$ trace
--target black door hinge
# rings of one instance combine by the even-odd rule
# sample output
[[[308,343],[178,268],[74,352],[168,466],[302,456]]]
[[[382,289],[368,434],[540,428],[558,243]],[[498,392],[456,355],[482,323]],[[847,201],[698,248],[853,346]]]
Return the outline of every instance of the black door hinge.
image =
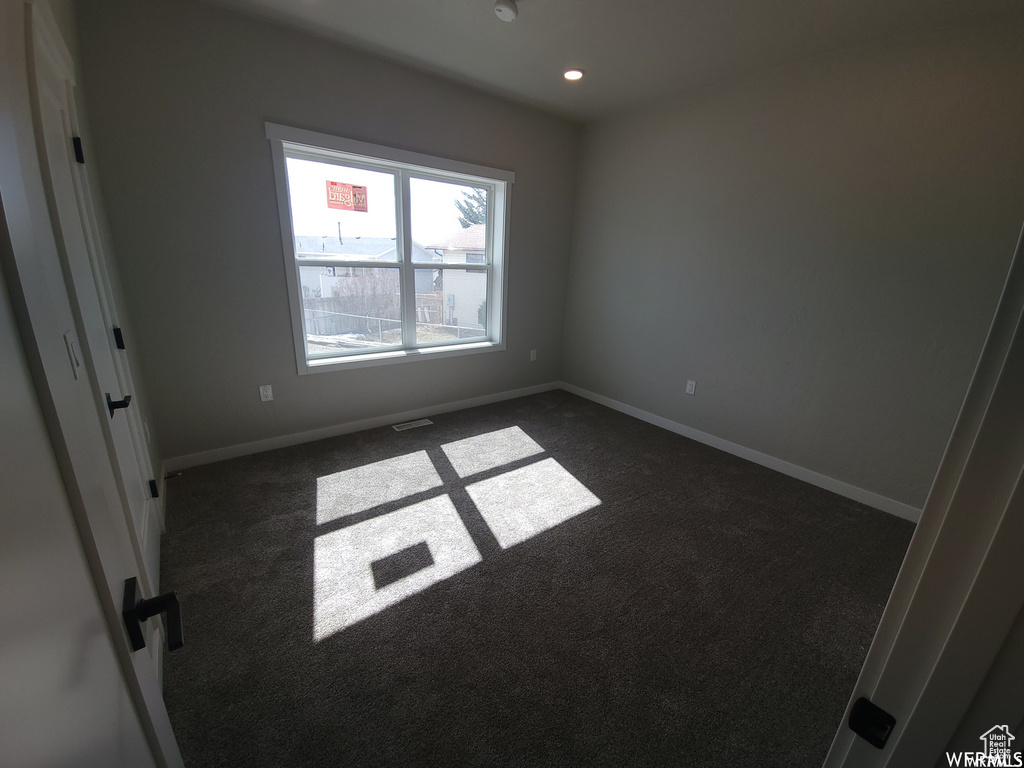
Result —
[[[123,350],[126,348],[121,328],[117,326],[113,326],[113,334],[115,342],[117,349]]]
[[[74,151],[76,161],[81,164],[85,163],[83,147],[81,138],[75,135],[72,140]]]
[[[864,697],[860,697],[854,704],[849,715],[849,726],[853,732],[865,739],[868,743],[877,748],[883,749],[897,722],[894,717]]]
[[[149,484],[149,488],[152,498],[159,498],[158,487],[156,481],[151,479],[148,483]]]

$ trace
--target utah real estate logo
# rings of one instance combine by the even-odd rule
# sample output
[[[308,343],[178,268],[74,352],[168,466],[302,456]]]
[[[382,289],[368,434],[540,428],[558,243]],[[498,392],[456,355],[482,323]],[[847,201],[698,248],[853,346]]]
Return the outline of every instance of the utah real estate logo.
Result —
[[[1007,725],[997,725],[987,731],[979,737],[983,744],[982,752],[959,752],[953,753],[947,752],[946,756],[949,766],[966,767],[1003,767],[1018,768],[1024,765],[1021,752],[1013,752],[1011,744],[1015,737],[1010,731]]]

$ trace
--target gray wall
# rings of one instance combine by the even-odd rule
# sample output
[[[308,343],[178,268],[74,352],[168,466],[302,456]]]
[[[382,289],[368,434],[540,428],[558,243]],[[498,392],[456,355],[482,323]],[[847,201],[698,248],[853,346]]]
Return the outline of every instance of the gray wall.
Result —
[[[1019,19],[918,35],[782,67],[598,122],[586,132],[569,284],[563,378],[574,384],[907,504],[922,505],[982,346],[1024,216],[1024,27]],[[687,378],[698,381],[695,398],[683,394]]]
[[[552,381],[559,373],[579,130],[575,124],[317,39],[187,0],[171,2],[90,2],[78,18],[85,93],[104,198],[162,453],[164,458]],[[263,134],[266,120],[512,170],[517,174],[512,203],[507,351],[441,360],[300,376],[296,375],[269,142]],[[259,403],[257,385],[272,383],[276,401]],[[529,363],[529,349],[538,349],[538,362]]]

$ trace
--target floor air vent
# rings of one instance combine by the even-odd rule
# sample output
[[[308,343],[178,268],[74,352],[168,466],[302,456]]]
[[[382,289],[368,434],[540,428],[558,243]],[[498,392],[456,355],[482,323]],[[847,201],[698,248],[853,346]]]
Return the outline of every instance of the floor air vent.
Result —
[[[430,419],[420,419],[418,420],[398,424],[393,426],[394,431],[402,431],[414,428],[434,424]]]

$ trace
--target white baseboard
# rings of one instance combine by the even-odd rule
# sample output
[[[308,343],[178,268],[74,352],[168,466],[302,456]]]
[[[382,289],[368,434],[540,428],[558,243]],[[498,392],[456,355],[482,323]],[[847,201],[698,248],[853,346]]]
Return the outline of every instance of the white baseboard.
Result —
[[[795,478],[845,497],[915,523],[919,521],[921,513],[920,509],[799,466],[701,431],[610,398],[561,381],[559,387],[567,391],[649,423]]]
[[[238,457],[393,424],[535,394],[560,388],[559,381],[456,401],[324,427],[185,455],[165,460],[164,465],[165,474],[176,472],[184,469]]]
[[[194,453],[168,459],[164,463],[164,475],[196,466],[341,435],[558,389],[564,390],[649,423],[872,507],[916,523],[920,518],[920,509],[701,431],[613,399],[565,382],[552,382],[543,384],[391,414]]]

